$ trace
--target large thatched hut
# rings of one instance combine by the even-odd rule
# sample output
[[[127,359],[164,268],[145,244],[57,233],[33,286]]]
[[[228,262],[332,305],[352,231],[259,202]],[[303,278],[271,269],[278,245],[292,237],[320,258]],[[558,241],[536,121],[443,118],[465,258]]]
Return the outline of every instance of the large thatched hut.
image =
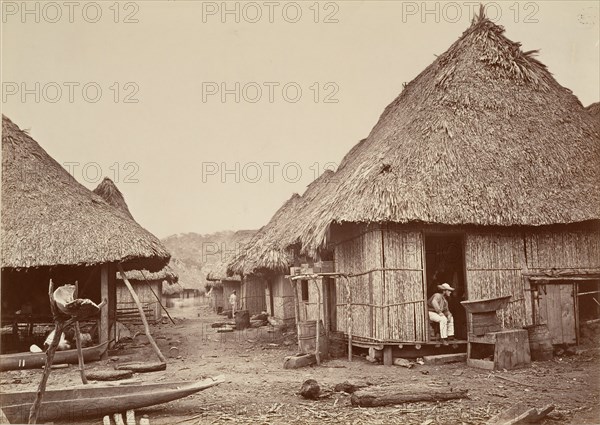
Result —
[[[467,336],[466,316],[458,301],[512,295],[502,320],[508,328],[546,321],[554,343],[576,343],[581,324],[600,315],[589,294],[600,289],[600,142],[594,120],[574,95],[556,81],[542,63],[504,36],[504,29],[481,15],[446,52],[420,73],[384,111],[371,133],[343,161],[327,191],[306,209],[300,233],[304,251],[311,255],[325,247],[334,251],[336,271],[351,275],[353,342],[382,345],[426,343],[431,340],[426,301],[439,283],[447,282],[456,288],[453,308],[460,338]],[[336,330],[346,333],[348,313],[345,284],[337,284]]]
[[[101,310],[98,339],[102,342],[109,339],[109,326],[115,321],[115,280],[117,263],[126,270],[138,269],[159,270],[168,262],[170,255],[158,239],[120,211],[80,184],[34,140],[7,118],[2,116],[2,214],[1,218],[2,316],[3,324],[8,321],[37,320],[48,321],[50,313],[47,296],[49,278],[57,285],[79,281],[80,296],[89,298],[99,303],[102,299],[108,299],[108,307]],[[26,318],[23,312],[29,312]]]
[[[146,270],[131,270],[125,272],[125,277],[129,280],[141,303],[147,319],[151,322],[161,321],[162,315],[162,304],[163,284],[169,285],[178,282],[178,276],[170,266],[166,265],[162,270],[155,272],[150,272]],[[137,322],[141,320],[133,297],[123,281],[121,274],[117,272],[116,300],[117,304],[117,320],[124,322]],[[121,192],[110,178],[105,177],[101,183],[92,191],[100,196],[109,204],[123,212],[126,216],[135,221]]]

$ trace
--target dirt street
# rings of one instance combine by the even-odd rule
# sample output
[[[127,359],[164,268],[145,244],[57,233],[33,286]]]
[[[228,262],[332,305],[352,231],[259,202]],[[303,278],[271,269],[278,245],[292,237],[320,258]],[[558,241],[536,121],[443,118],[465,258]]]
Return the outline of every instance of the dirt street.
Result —
[[[134,375],[134,381],[155,382],[178,380],[194,381],[209,376],[226,375],[225,383],[180,400],[135,412],[137,418],[147,415],[152,425],[171,424],[303,424],[320,423],[367,424],[481,424],[498,412],[519,402],[540,408],[552,402],[557,407],[541,424],[600,424],[599,392],[600,374],[600,350],[597,344],[580,347],[574,355],[559,357],[547,362],[535,362],[527,369],[493,372],[466,367],[464,363],[436,366],[418,365],[410,369],[372,364],[357,355],[350,364],[346,358],[329,360],[318,366],[286,371],[282,367],[284,357],[296,353],[295,333],[291,332],[271,332],[269,327],[219,334],[209,325],[224,318],[209,311],[208,305],[177,304],[169,310],[176,322],[153,326],[153,333],[160,348],[170,360],[166,371]],[[414,403],[378,408],[359,408],[351,406],[349,394],[332,392],[334,385],[346,381],[367,381],[373,384],[401,383],[416,391],[431,391],[451,388],[468,390],[470,398],[436,403]],[[87,365],[90,370],[107,370],[119,362],[157,360],[143,334],[111,353],[111,359]],[[3,372],[1,383],[4,391],[35,389],[41,376],[41,370]],[[48,388],[81,384],[76,366],[52,371]],[[297,393],[303,381],[313,378],[320,384],[323,397],[317,401],[303,399]],[[99,424],[101,419],[77,422],[84,424]],[[142,332],[141,326],[131,330]]]

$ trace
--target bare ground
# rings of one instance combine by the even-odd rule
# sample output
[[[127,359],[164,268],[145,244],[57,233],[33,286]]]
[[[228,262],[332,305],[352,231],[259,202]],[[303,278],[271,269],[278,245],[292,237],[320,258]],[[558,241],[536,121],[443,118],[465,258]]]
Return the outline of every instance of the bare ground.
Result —
[[[166,371],[135,375],[134,380],[143,382],[194,381],[209,376],[226,375],[225,383],[177,401],[137,411],[135,416],[147,415],[152,425],[173,424],[309,424],[313,423],[372,424],[481,424],[499,411],[519,403],[540,408],[552,402],[556,408],[541,424],[600,424],[600,350],[597,343],[582,347],[577,355],[558,357],[551,361],[534,363],[527,369],[492,372],[468,367],[463,363],[438,366],[419,365],[411,369],[371,364],[358,355],[350,362],[343,358],[326,361],[322,365],[295,370],[282,369],[284,356],[296,354],[295,335],[291,332],[269,332],[269,327],[219,334],[209,325],[224,318],[211,312],[206,304],[169,309],[176,322],[154,326],[153,334],[164,355],[172,354]],[[469,390],[469,399],[434,403],[414,403],[378,408],[359,408],[351,406],[349,394],[332,392],[335,385],[347,380],[382,384],[405,383],[407,390],[423,391],[453,388]],[[107,370],[117,363],[129,361],[158,361],[142,334],[112,354],[111,359],[87,365],[90,370]],[[42,371],[5,371],[0,382],[3,391],[36,389]],[[81,384],[76,366],[54,370],[50,376],[48,388]],[[303,381],[311,378],[317,380],[326,396],[317,401],[303,399],[297,393]],[[84,424],[102,423],[99,419],[77,422]]]

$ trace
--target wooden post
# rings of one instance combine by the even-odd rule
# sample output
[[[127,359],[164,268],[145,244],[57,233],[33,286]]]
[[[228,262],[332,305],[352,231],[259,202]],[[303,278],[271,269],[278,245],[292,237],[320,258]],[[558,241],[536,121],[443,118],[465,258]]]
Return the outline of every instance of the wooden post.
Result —
[[[45,391],[48,378],[50,374],[55,352],[59,344],[63,331],[64,324],[60,319],[56,310],[53,296],[54,288],[52,279],[50,279],[49,284],[48,293],[51,310],[55,324],[54,336],[52,341],[46,352],[46,359],[45,368],[37,391],[35,400],[30,409],[29,414],[28,423],[33,424],[37,423],[37,419]]]
[[[296,322],[297,332],[298,346],[300,346],[300,327],[299,320],[300,322],[299,311],[299,304],[297,290],[297,284],[295,280],[290,279],[291,284],[293,289],[294,297],[294,302],[295,310],[294,308]]]
[[[147,279],[145,275],[143,270],[140,270],[142,275],[148,286],[148,287],[164,312],[165,312],[172,323],[172,324],[176,324],[174,320],[169,313],[162,303],[159,296],[155,293],[151,286],[150,282]]]
[[[101,310],[100,315],[99,338],[99,343],[101,344],[109,341],[109,316],[110,302],[108,302],[109,298],[109,264],[102,264],[100,272],[100,278],[101,300],[107,300],[109,307]],[[102,359],[108,359],[108,350],[102,355]]]
[[[158,357],[162,363],[166,363],[166,359],[158,347],[151,335],[149,326],[143,310],[143,308],[139,299],[131,284],[125,276],[125,273],[120,263],[117,266],[122,276],[123,280],[129,291],[137,307],[143,323],[146,335],[148,339],[150,344],[154,350]]]
[[[75,321],[75,333],[76,345],[78,356],[78,363],[80,374],[81,379],[83,384],[89,384],[85,375],[85,367],[82,350],[81,335],[79,321]],[[78,293],[79,286],[77,280],[75,283],[75,289],[74,298],[77,299],[79,294]]]
[[[317,311],[316,334],[316,340],[315,357],[318,365],[320,365],[320,332],[321,310],[321,294],[319,285],[316,278],[312,278],[317,290]]]
[[[348,344],[348,361],[352,363],[352,311],[351,306],[352,304],[351,291],[349,279],[346,275],[342,275],[345,278],[347,291],[346,297],[347,307],[347,322]]]

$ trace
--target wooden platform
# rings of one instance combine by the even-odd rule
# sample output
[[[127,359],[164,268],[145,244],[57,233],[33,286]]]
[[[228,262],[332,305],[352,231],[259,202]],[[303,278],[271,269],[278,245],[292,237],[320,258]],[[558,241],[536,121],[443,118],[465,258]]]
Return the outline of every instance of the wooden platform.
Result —
[[[425,341],[421,342],[417,341],[406,342],[394,341],[373,342],[361,340],[357,341],[353,340],[352,343],[353,347],[368,348],[372,348],[383,352],[383,364],[387,366],[393,366],[393,358],[415,358],[433,355],[448,354],[467,353],[468,340],[456,340],[448,341],[448,345],[444,345],[441,341],[437,340],[433,341]],[[344,340],[347,344],[347,338],[345,335]]]

